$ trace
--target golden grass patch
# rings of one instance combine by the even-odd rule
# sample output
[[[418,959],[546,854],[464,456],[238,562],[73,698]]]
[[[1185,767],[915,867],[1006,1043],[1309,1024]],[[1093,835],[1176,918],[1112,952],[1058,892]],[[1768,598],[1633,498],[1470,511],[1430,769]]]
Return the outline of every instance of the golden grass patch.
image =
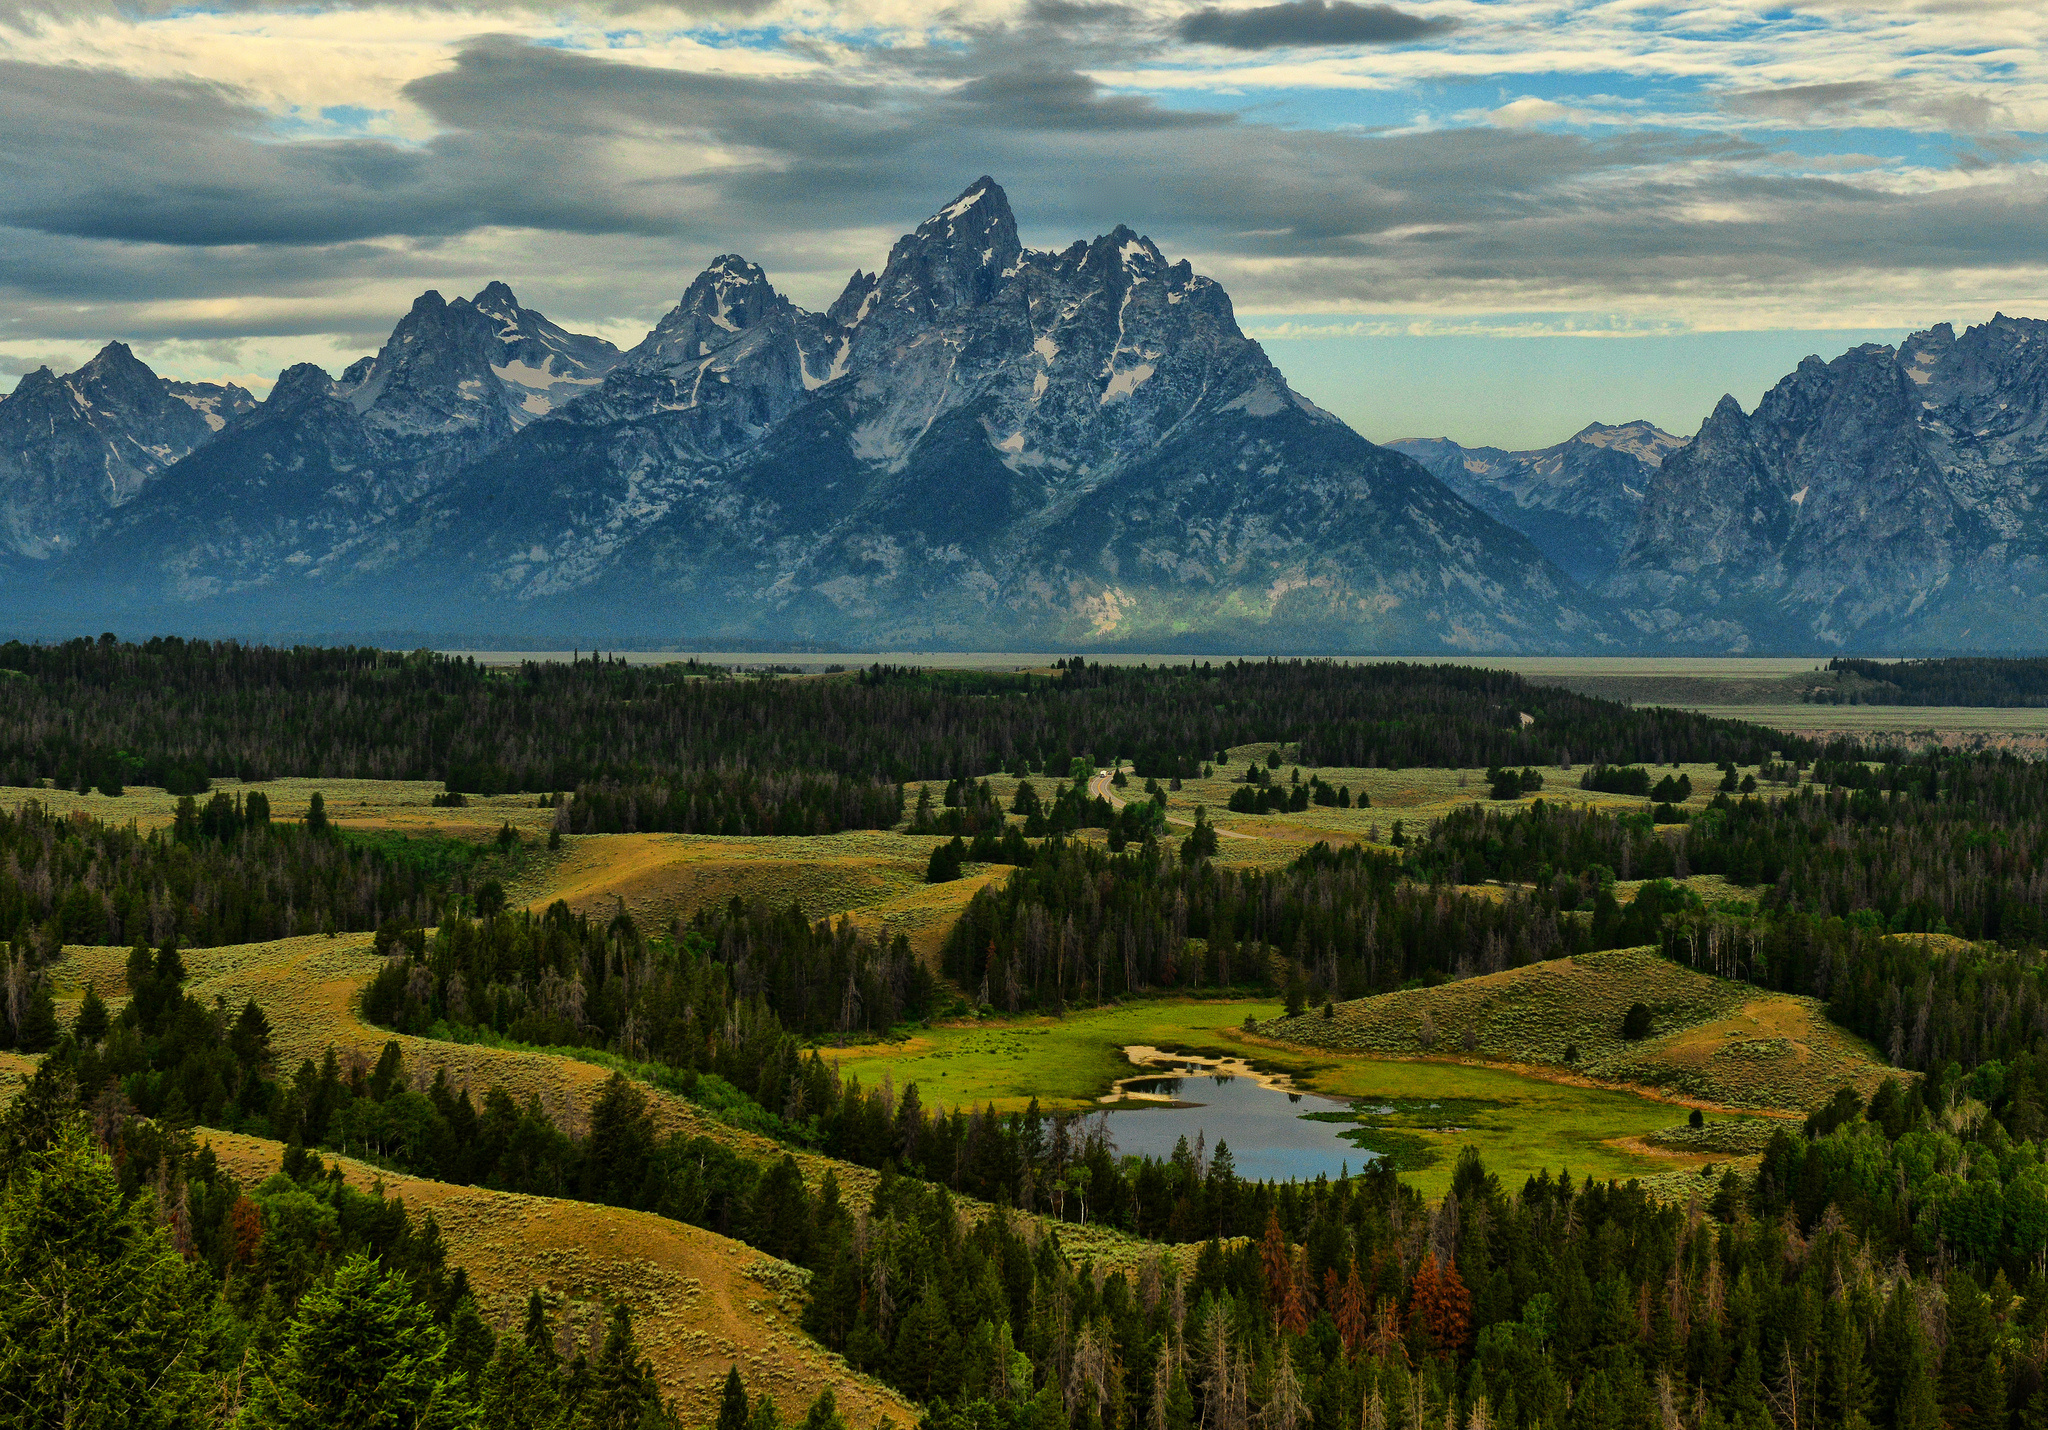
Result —
[[[862,908],[855,908],[847,915],[855,926],[880,939],[904,935],[913,951],[929,965],[936,966],[948,935],[978,891],[992,884],[1000,884],[1016,871],[1009,865],[972,866],[961,878],[934,885],[920,883],[908,892]]]
[[[1283,1042],[1335,1051],[1407,1056],[1436,1054],[1531,1067],[1612,1084],[1650,1088],[1703,1104],[1746,1109],[1808,1110],[1848,1084],[1867,1096],[1885,1076],[1897,1075],[1865,1043],[1829,1023],[1816,999],[1775,994],[1694,972],[1646,948],[1577,955],[1427,988],[1406,990],[1338,1005],[1328,1020],[1315,1012],[1262,1025],[1259,1033]],[[1653,1012],[1652,1035],[1634,1043],[1620,1037],[1624,1015],[1638,1001]]]
[[[736,897],[764,899],[781,907],[793,902],[812,918],[891,903],[920,891],[932,849],[941,839],[876,831],[862,831],[826,836],[793,837],[638,834],[574,836],[566,840],[561,863],[550,872],[549,881],[520,891],[532,908],[563,898],[577,911],[608,915],[622,906],[646,928],[657,928]]]
[[[233,779],[214,779],[213,790],[232,796],[260,790],[269,799],[274,820],[303,820],[314,792],[322,793],[327,818],[343,828],[385,829],[474,840],[492,838],[506,822],[526,836],[544,838],[554,819],[554,810],[539,808],[537,795],[468,796],[466,808],[435,808],[430,801],[443,792],[442,782],[334,779],[293,777],[246,783]],[[59,813],[81,812],[117,825],[132,821],[146,831],[171,825],[179,799],[158,788],[135,786],[116,797],[49,789],[16,792],[21,800],[34,798]],[[211,793],[196,798],[203,803]]]
[[[446,1184],[389,1173],[347,1158],[332,1158],[351,1182],[363,1188],[379,1185],[416,1215],[432,1213],[446,1242],[449,1263],[465,1268],[480,1309],[502,1334],[519,1331],[528,1294],[538,1286],[549,1300],[565,1344],[593,1350],[601,1340],[611,1304],[623,1302],[633,1315],[636,1339],[687,1424],[714,1420],[724,1376],[737,1364],[751,1394],[767,1393],[776,1400],[786,1422],[796,1420],[823,1389],[832,1388],[850,1425],[869,1428],[887,1417],[906,1429],[920,1418],[916,1406],[813,1341],[798,1325],[807,1273],[741,1243],[649,1213]],[[278,1169],[283,1148],[274,1141],[204,1130],[197,1135],[244,1184],[255,1185]]]
[[[1168,818],[1191,821],[1197,806],[1205,807],[1217,828],[1248,837],[1221,842],[1217,863],[1269,867],[1285,863],[1316,842],[1371,843],[1376,829],[1382,846],[1390,842],[1395,819],[1417,834],[1431,822],[1469,804],[1505,811],[1528,807],[1536,798],[1619,813],[1649,809],[1649,800],[1578,788],[1585,767],[1538,766],[1545,782],[1539,793],[1512,801],[1493,801],[1482,769],[1298,767],[1302,784],[1317,775],[1327,784],[1371,797],[1371,808],[1312,807],[1297,813],[1256,816],[1231,813],[1226,806],[1249,763],[1264,765],[1271,744],[1237,746],[1209,778],[1185,780],[1180,791],[1168,791]],[[1715,793],[1723,773],[1713,764],[1697,762],[1651,768],[1653,779],[1685,773],[1695,790],[1686,807],[1704,809]],[[1278,770],[1268,770],[1277,785],[1290,786],[1295,768],[1289,747]],[[1142,781],[1135,781],[1117,794],[1125,798],[1142,797]],[[1779,786],[1764,785],[1764,793],[1778,792]]]

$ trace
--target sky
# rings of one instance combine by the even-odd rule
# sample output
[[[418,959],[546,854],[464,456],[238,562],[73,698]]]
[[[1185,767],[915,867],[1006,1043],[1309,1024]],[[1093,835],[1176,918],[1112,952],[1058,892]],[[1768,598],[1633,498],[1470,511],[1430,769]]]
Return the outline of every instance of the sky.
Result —
[[[1413,0],[1214,4],[1193,0],[851,0],[405,4],[0,0],[0,391],[42,364],[66,372],[115,337],[168,377],[237,380],[261,395],[281,367],[307,359],[335,370],[376,347],[421,290],[470,295],[497,278],[564,327],[634,343],[717,254],[744,253],[800,304],[824,307],[856,268],[877,268],[894,240],[986,172],[1004,184],[1027,244],[1053,248],[1127,224],[1218,281],[1297,387],[1377,440],[1424,435],[1519,448],[1557,442],[1589,422],[1646,418],[1689,436],[1724,391],[1749,405],[1801,358],[1997,313],[2048,315],[2048,7],[2037,0]]]

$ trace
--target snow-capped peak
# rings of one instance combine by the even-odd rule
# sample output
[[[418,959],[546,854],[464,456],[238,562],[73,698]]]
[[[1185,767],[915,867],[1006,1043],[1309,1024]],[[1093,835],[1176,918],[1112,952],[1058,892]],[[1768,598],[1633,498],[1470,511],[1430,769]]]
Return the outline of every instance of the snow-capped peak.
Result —
[[[508,324],[517,325],[523,312],[513,291],[502,280],[493,280],[471,300],[472,306],[485,315],[499,319]]]
[[[1014,217],[1003,189],[986,175],[895,244],[877,285],[874,305],[881,310],[899,310],[918,322],[938,313],[989,302],[1016,269],[1022,253]]]
[[[944,207],[918,227],[920,233],[940,226],[953,227],[979,205],[988,204],[992,218],[998,209],[1002,217],[1009,217],[1009,207],[1006,194],[990,176],[983,175],[951,203]]]

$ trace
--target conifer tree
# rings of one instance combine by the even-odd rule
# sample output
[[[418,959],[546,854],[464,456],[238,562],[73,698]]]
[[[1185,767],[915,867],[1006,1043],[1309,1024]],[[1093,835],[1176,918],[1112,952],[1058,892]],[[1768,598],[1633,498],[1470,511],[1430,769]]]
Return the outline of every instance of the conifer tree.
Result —
[[[75,1121],[59,1129],[53,1146],[25,1152],[0,1196],[0,1424],[25,1426],[174,1425],[194,1423],[207,1393],[207,1326],[202,1287],[161,1228],[154,1225],[147,1200],[125,1201],[111,1163]]]
[[[713,1430],[746,1430],[749,1410],[745,1389],[736,1364],[730,1368],[723,1388],[719,1412]]]
[[[479,1424],[476,1408],[459,1397],[447,1360],[447,1339],[427,1308],[411,1299],[404,1277],[396,1272],[386,1274],[366,1255],[345,1261],[329,1282],[313,1286],[302,1298],[275,1358],[257,1375],[240,1423],[247,1430],[455,1430]]]
[[[79,1015],[74,1025],[73,1036],[82,1045],[89,1046],[97,1043],[106,1035],[109,1025],[109,1014],[105,1003],[97,992],[96,985],[89,981]]]

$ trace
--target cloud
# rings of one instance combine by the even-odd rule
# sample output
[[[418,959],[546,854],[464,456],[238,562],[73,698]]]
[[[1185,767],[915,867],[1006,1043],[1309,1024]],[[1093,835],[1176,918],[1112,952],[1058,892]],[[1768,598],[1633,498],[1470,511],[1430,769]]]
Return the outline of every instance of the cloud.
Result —
[[[183,0],[0,0],[0,26],[29,33],[48,23],[80,19],[149,20],[186,13],[192,8]],[[774,8],[780,0],[655,0],[597,0],[586,7],[598,14],[668,14],[679,18],[712,21],[750,19]],[[385,8],[450,13],[476,13],[481,7],[473,0],[368,0],[355,9]],[[490,11],[559,14],[562,7],[556,0],[491,0]],[[211,0],[206,10],[231,13],[265,12],[279,8],[273,0]]]
[[[1069,70],[1045,69],[994,74],[965,82],[949,96],[961,122],[1021,126],[1036,130],[1068,130],[1086,132],[1204,128],[1233,123],[1234,114],[1209,110],[1176,110],[1162,107],[1149,96],[1109,94],[1098,81]]]
[[[462,36],[359,104],[401,117],[390,132],[306,138],[246,87],[69,63],[0,59],[0,303],[24,352],[116,334],[142,341],[306,341],[308,357],[371,347],[421,288],[470,293],[499,276],[557,320],[632,341],[714,253],[745,251],[801,302],[822,307],[854,266],[874,267],[894,239],[978,173],[993,173],[1010,190],[1027,242],[1051,247],[1128,222],[1222,281],[1244,313],[1629,311],[1661,317],[1738,304],[1749,323],[1776,306],[1894,313],[2012,278],[2021,296],[2048,204],[2048,169],[1874,154],[1853,163],[1725,131],[1779,129],[1791,114],[1869,117],[1886,97],[1873,80],[1722,94],[1701,83],[1687,100],[1721,130],[1632,127],[1626,100],[1525,96],[1408,130],[1315,128],[1231,94],[1143,91],[1142,64],[1111,80],[1103,55],[1168,65],[1157,22],[1122,7],[1043,0],[940,42],[881,45],[818,33],[798,45],[721,48],[695,39],[587,50],[504,35]]]
[[[1349,0],[1285,0],[1279,4],[1236,10],[1207,7],[1181,18],[1175,32],[1185,41],[1240,50],[1261,50],[1286,47],[1383,45],[1403,43],[1446,33],[1456,25],[1454,20],[1417,16],[1383,4],[1359,4]]]
[[[1935,90],[1869,81],[1845,81],[1738,91],[1721,96],[1718,107],[1724,114],[1803,127],[1890,127],[1975,136],[1987,134],[1998,120],[1998,107],[1984,95],[1952,88]]]

